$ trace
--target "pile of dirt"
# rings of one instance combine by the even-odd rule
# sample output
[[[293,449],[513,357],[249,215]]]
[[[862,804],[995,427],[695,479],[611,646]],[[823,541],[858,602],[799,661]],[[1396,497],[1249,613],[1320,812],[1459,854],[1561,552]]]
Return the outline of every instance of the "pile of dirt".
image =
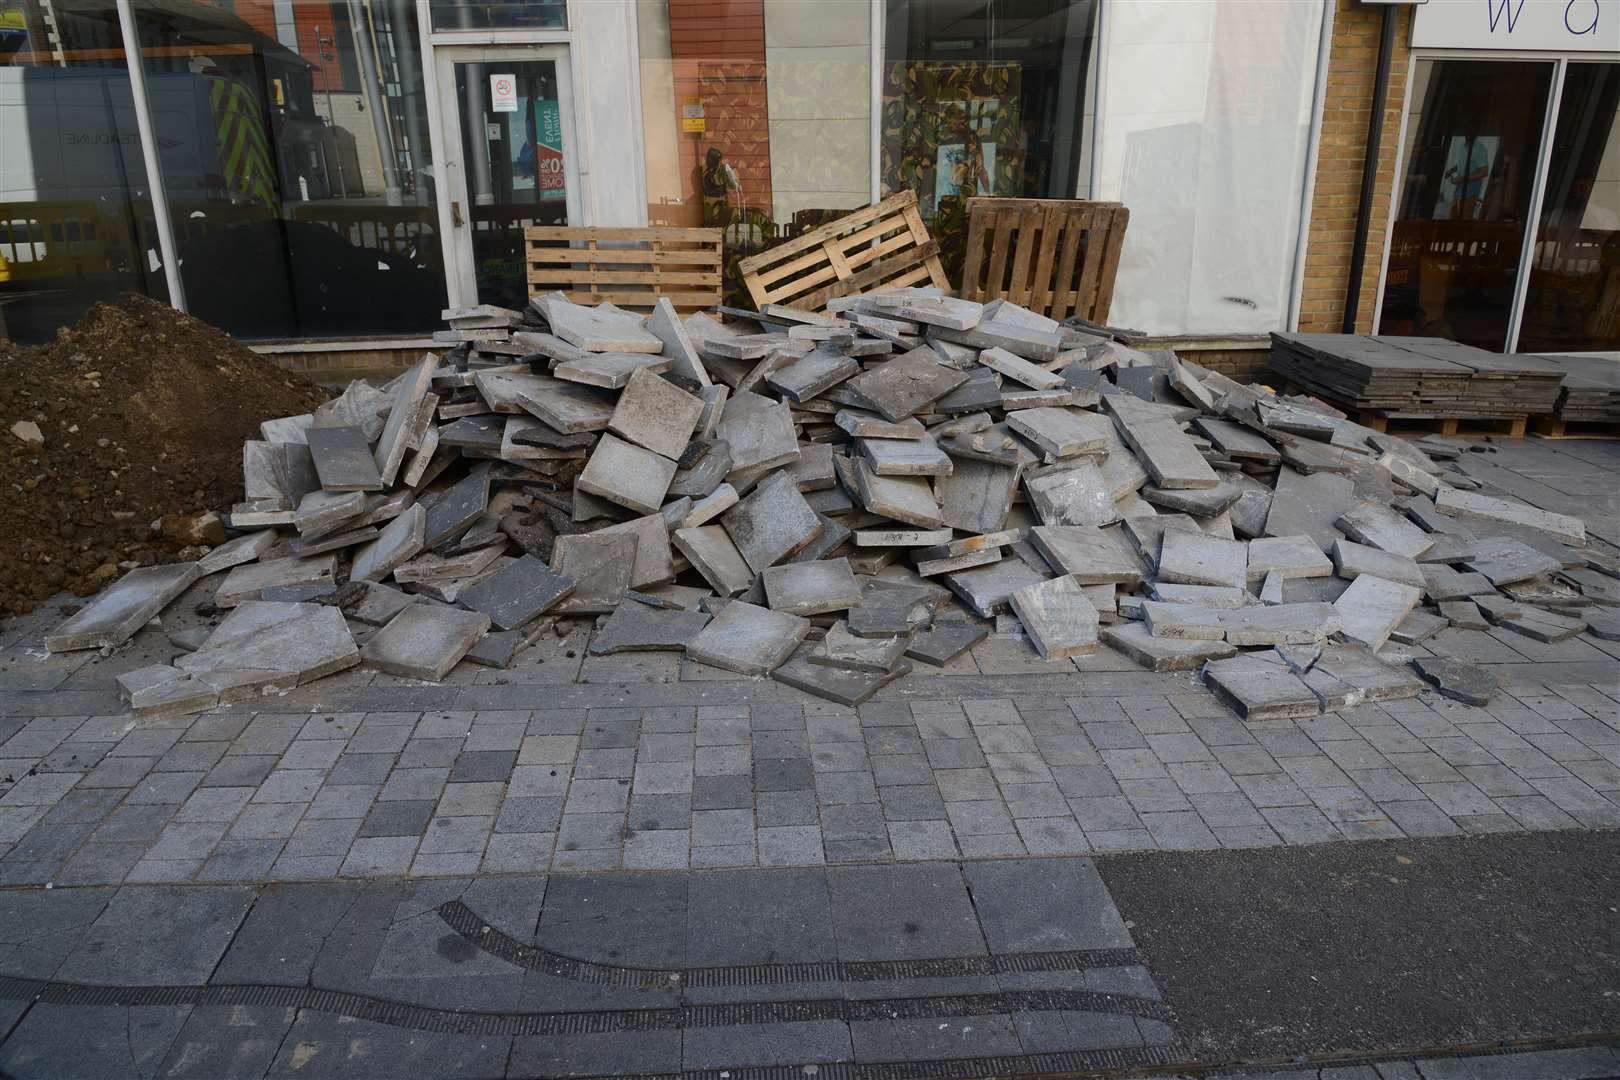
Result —
[[[0,516],[0,614],[20,614],[64,588],[82,596],[93,593],[128,567],[174,561],[192,538],[155,532],[152,522],[225,509],[242,497],[242,442],[257,437],[263,419],[307,412],[326,397],[314,384],[286,373],[214,328],[145,297],[127,294],[114,303],[96,304],[75,327],[59,329],[55,342],[33,348],[0,343],[0,462],[4,462],[6,512]]]

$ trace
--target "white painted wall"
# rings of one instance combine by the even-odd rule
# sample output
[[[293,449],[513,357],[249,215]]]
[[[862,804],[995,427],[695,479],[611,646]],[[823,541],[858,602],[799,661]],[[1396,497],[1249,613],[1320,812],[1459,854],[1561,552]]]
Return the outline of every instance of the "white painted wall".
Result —
[[[637,48],[636,8],[634,0],[589,0],[571,5],[570,46],[577,78],[574,92],[581,159],[582,205],[588,225],[613,227],[640,226],[646,223],[646,190]]]

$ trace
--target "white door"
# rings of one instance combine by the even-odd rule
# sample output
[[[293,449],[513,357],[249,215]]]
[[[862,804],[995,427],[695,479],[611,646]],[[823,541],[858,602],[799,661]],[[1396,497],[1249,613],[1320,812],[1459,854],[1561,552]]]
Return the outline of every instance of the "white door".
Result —
[[[443,157],[450,204],[449,240],[452,246],[450,300],[453,307],[489,303],[521,310],[528,294],[522,230],[531,225],[564,225],[581,223],[573,101],[566,45],[439,45],[435,47],[436,74],[447,145]]]

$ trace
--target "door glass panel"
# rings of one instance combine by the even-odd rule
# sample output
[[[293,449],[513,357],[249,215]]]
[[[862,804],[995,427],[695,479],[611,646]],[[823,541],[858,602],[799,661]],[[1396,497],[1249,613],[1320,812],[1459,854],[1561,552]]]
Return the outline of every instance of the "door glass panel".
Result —
[[[1415,67],[1406,153],[1384,289],[1380,333],[1442,336],[1498,352],[1505,347],[1553,65],[1508,61],[1422,60]]]
[[[1572,63],[1567,67],[1538,230],[1518,351],[1620,350],[1620,63]]]
[[[455,64],[457,100],[461,113],[464,170],[469,206],[463,211],[470,229],[479,302],[522,308],[528,296],[523,257],[523,230],[530,225],[567,225],[564,117],[559,94],[557,67],[555,60],[503,61]]]

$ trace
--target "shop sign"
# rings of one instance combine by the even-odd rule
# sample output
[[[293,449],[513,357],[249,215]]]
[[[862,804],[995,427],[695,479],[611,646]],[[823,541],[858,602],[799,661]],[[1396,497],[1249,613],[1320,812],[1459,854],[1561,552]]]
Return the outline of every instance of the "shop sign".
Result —
[[[515,77],[512,73],[497,73],[490,76],[492,111],[498,113],[518,112],[518,104]]]
[[[1414,8],[1412,39],[1413,48],[1502,49],[1565,52],[1620,52],[1620,0],[1427,0]]]
[[[702,134],[706,132],[706,111],[702,100],[698,98],[688,98],[682,107],[682,125],[681,130],[685,133],[691,133]]]
[[[534,103],[536,154],[535,158],[536,180],[539,198],[543,200],[556,200],[565,198],[566,180],[563,147],[562,120],[559,101],[541,99]]]

